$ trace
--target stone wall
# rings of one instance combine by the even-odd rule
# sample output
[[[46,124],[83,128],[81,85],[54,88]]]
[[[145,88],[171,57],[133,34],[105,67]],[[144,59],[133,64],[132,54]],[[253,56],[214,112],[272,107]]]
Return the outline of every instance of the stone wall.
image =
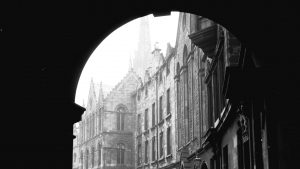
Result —
[[[157,168],[157,164],[160,167],[164,167],[175,162],[176,160],[175,151],[176,153],[176,144],[175,107],[174,96],[175,92],[174,87],[174,73],[175,69],[174,60],[174,48],[170,54],[166,58],[164,63],[159,68],[156,72],[153,72],[151,77],[145,83],[145,84],[138,89],[136,95],[136,102],[137,116],[136,120],[140,115],[140,120],[137,125],[142,129],[136,131],[136,158],[138,163],[138,145],[141,144],[141,162],[139,165],[137,162],[138,168],[142,167],[147,168]],[[169,126],[171,129],[171,136],[170,141],[171,149],[170,154],[167,154],[167,129]],[[170,91],[170,114],[167,114],[167,92],[168,88]],[[160,133],[163,133],[163,154],[160,158],[160,137]],[[160,97],[162,97],[162,119],[159,118],[160,109],[159,104]],[[148,148],[147,152],[148,159],[149,160],[145,161],[145,142],[148,141]],[[148,112],[147,121],[145,115],[146,109]],[[153,159],[153,149],[156,151]],[[155,138],[155,143],[153,147],[153,143],[153,138]],[[156,54],[157,57],[162,55]],[[167,73],[167,69],[169,69],[168,75]],[[154,117],[154,123],[152,122]],[[145,122],[149,124],[145,125]],[[155,104],[155,107],[152,105]]]

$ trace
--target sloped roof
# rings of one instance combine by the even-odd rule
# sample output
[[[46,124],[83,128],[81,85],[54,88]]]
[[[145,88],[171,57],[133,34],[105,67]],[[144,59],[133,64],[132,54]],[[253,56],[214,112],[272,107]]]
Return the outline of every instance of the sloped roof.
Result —
[[[131,68],[123,78],[124,79],[120,80],[118,84],[113,87],[113,89],[109,92],[105,98],[106,99],[110,97],[115,91],[117,91],[120,86],[128,79],[133,76],[138,83],[140,83],[140,78],[136,72],[132,69]]]

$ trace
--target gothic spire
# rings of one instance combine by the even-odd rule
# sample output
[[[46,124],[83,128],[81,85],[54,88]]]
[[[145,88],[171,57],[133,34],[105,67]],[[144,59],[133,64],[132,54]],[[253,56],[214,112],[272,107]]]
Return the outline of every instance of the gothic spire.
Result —
[[[148,16],[146,16],[141,18],[140,19],[139,34],[137,48],[133,62],[133,68],[138,75],[143,78],[145,70],[146,70],[148,65],[147,65],[151,60],[151,44],[150,31],[149,20]]]

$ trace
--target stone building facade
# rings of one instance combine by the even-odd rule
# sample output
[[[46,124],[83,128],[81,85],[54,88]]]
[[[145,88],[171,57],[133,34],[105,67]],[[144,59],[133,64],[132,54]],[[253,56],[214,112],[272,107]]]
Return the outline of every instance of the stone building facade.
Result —
[[[136,158],[137,168],[143,168],[147,169],[158,168],[168,168],[173,166],[176,162],[176,142],[175,137],[176,133],[175,114],[174,89],[174,73],[175,69],[174,64],[174,59],[175,49],[168,44],[166,55],[166,57],[163,57],[159,48],[155,48],[152,54],[152,61],[150,64],[151,69],[148,69],[145,73],[145,81],[138,89],[136,93],[137,130],[136,133]]]
[[[78,138],[79,132],[79,123],[75,123],[73,126],[73,134],[75,137],[73,141],[73,162],[72,166],[74,166],[71,168],[75,169],[79,169],[79,164],[80,166],[79,159],[79,142]]]
[[[181,13],[179,19],[176,49],[177,53],[175,58],[176,66],[176,74],[175,79],[176,93],[177,135],[177,154],[180,165],[177,168],[225,169],[250,168],[268,168],[268,156],[266,122],[264,106],[264,101],[255,97],[251,92],[253,88],[249,72],[255,70],[253,61],[251,58],[252,53],[247,49],[231,34],[223,27],[206,18],[186,13]]]
[[[262,168],[267,169],[273,164],[269,162],[271,149],[269,149],[270,139],[270,131],[268,131],[267,120],[266,100],[259,95],[252,89],[256,84],[251,77],[256,70],[255,65],[254,54],[242,45],[235,36],[223,27],[206,18],[186,13],[180,13],[177,31],[175,48],[168,46],[165,58],[156,45],[150,53],[149,25],[146,18],[142,20],[140,35],[140,41],[139,48],[133,62],[133,67],[119,84],[104,99],[101,87],[91,82],[91,86],[86,111],[83,115],[79,125],[78,143],[74,143],[74,153],[79,155],[75,157],[79,158],[78,163],[74,163],[74,168],[78,167],[83,169],[96,168],[125,168],[152,169],[156,168],[205,169],[247,169]]]
[[[131,69],[127,74],[108,94],[104,99],[101,85],[95,85],[92,80],[91,83],[86,110],[82,116],[82,119],[79,123],[79,133],[75,139],[79,139],[77,149],[74,148],[74,152],[78,158],[78,162],[77,166],[81,169],[120,169],[118,168],[127,169],[135,169],[135,158],[134,154],[135,150],[134,138],[135,126],[135,106],[132,97],[133,92],[135,92],[139,84],[138,77]]]

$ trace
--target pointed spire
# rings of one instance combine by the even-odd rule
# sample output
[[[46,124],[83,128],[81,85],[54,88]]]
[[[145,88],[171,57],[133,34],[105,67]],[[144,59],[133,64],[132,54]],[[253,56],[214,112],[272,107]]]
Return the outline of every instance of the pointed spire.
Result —
[[[131,71],[133,68],[132,61],[132,57],[130,55],[129,60],[129,66],[128,71]]]
[[[88,96],[88,100],[86,104],[87,108],[91,109],[94,105],[96,99],[95,94],[95,85],[93,79],[94,78],[91,78],[89,92]]]
[[[148,16],[146,16],[140,18],[139,34],[137,47],[137,51],[135,52],[135,56],[133,62],[133,68],[137,74],[143,78],[144,74],[145,71],[148,66],[148,64],[151,60],[151,42],[150,31],[149,20]]]
[[[103,107],[104,101],[104,96],[102,84],[102,80],[100,83],[100,84],[98,96],[98,108]]]

